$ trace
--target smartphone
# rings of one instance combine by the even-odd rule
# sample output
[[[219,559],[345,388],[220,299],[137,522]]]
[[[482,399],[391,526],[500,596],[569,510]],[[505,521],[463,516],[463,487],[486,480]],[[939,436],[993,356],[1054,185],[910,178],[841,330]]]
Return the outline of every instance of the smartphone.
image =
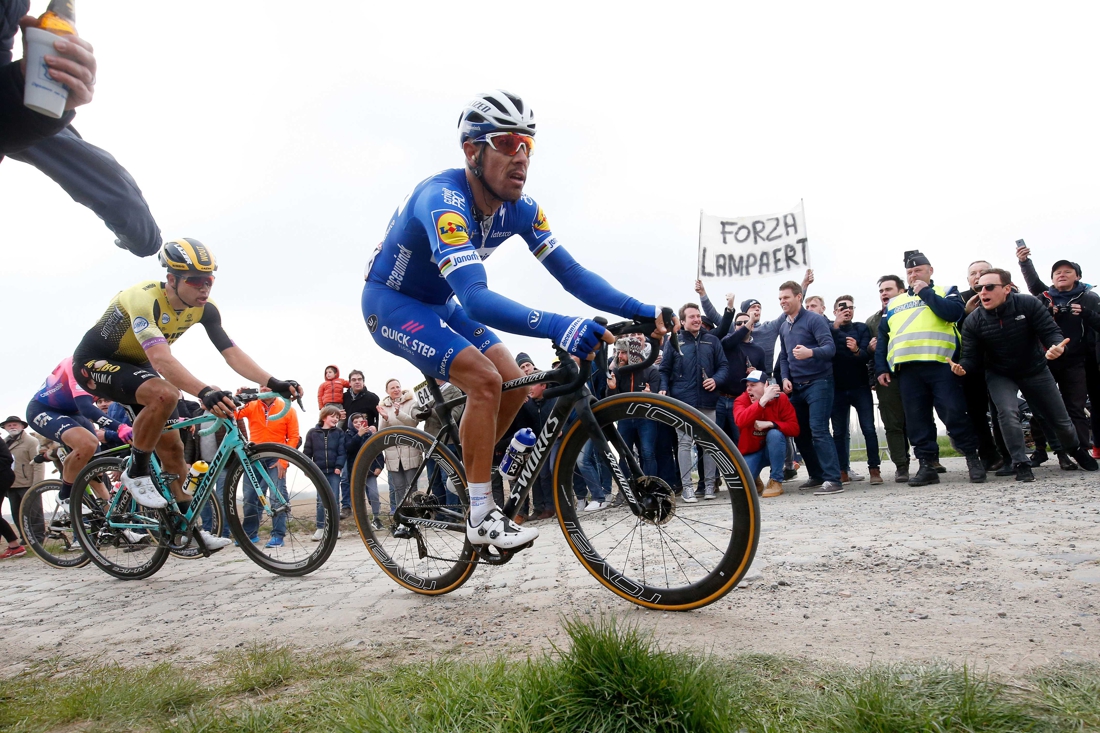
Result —
[[[1026,247],[1025,241],[1023,239],[1020,239],[1016,240],[1016,247],[1017,249],[1021,249]]]

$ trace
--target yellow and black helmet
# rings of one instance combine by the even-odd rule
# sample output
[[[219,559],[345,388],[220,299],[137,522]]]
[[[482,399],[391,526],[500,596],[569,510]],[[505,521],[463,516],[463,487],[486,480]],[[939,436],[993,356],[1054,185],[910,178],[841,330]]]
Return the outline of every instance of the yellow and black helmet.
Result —
[[[211,250],[196,239],[186,238],[181,238],[165,243],[161,248],[158,255],[159,262],[171,273],[184,276],[192,274],[211,274],[218,269],[216,260]]]

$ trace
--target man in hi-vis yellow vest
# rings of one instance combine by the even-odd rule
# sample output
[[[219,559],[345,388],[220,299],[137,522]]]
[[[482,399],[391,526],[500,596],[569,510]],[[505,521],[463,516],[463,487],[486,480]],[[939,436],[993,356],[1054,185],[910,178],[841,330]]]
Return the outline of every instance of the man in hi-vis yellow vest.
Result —
[[[932,282],[933,269],[927,257],[918,251],[906,251],[904,261],[909,288],[890,300],[879,325],[875,362],[878,381],[885,386],[893,379],[899,379],[908,439],[919,462],[919,470],[908,482],[913,487],[940,482],[934,466],[940,456],[933,410],[938,414],[956,448],[965,454],[970,482],[985,482],[986,471],[978,455],[978,441],[969,422],[961,379],[952,373],[947,361],[958,359],[959,337],[957,322],[965,316],[965,306],[956,287],[944,288]]]

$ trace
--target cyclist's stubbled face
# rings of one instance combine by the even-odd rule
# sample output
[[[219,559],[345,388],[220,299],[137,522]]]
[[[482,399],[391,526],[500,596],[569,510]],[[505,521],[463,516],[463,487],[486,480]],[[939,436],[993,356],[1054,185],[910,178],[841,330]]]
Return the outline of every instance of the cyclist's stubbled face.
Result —
[[[186,304],[190,304],[194,306],[202,306],[208,301],[212,287],[212,281],[206,280],[203,285],[196,287],[189,284],[186,278],[173,276],[171,277],[176,277],[176,288],[180,297]]]
[[[477,154],[481,156],[482,174],[483,178],[490,188],[509,202],[514,202],[519,200],[523,192],[530,160],[524,147],[513,156],[509,156],[484,143],[477,146],[484,149]]]

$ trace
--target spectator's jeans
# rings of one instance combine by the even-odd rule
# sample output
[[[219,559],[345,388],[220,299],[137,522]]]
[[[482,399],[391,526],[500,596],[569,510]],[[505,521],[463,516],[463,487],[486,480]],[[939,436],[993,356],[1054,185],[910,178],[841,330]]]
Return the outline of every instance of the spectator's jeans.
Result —
[[[795,385],[790,395],[790,400],[795,410],[801,432],[795,439],[799,451],[803,457],[810,480],[840,482],[839,465],[836,448],[829,430],[829,421],[833,410],[834,384],[831,376]]]
[[[616,426],[620,435],[629,449],[633,451],[636,449],[644,475],[657,476],[656,446],[657,436],[657,423],[651,420],[643,419],[629,419],[619,421]],[[624,476],[631,476],[624,458],[620,463]]]
[[[900,390],[909,440],[912,445],[918,460],[935,461],[939,459],[939,446],[937,440],[937,428],[933,415],[933,408],[945,426],[956,449],[966,455],[977,454],[978,441],[973,432],[966,411],[966,402],[960,377],[954,375],[946,363],[931,361],[903,363],[896,378],[900,378]]]
[[[369,472],[366,481],[366,486],[367,494],[373,517],[377,518],[380,513],[380,501],[378,487],[378,477]]]
[[[325,472],[323,471],[335,503],[339,506],[340,494],[340,475],[333,472]],[[325,528],[325,512],[322,500],[318,497],[316,503],[316,525],[317,529],[321,529]]]
[[[390,514],[392,515],[397,507],[404,499],[406,494],[410,487],[417,470],[416,468],[403,468],[399,463],[399,469],[395,470],[387,470],[387,478],[389,486]]]
[[[683,488],[683,497],[688,498],[694,496],[695,487],[691,479],[691,470],[693,466],[693,436],[686,432],[677,430],[678,438],[678,460],[680,468],[680,481]],[[705,476],[704,484],[705,488],[705,493],[709,494],[715,491],[716,484],[715,479],[717,468],[712,457],[699,450],[702,467],[701,474]],[[715,411],[699,409],[698,411],[713,421],[715,417]]]
[[[553,482],[552,483],[553,460],[548,460],[536,478],[531,492],[532,512],[537,513],[547,510],[554,511]]]
[[[657,476],[674,489],[682,488],[678,472],[676,450],[677,437],[675,429],[659,422],[656,426],[656,454]]]
[[[980,458],[987,464],[995,462],[999,456],[999,446],[994,434],[997,430],[996,409],[993,410],[992,431],[991,422],[987,416],[989,409],[989,399],[984,370],[975,368],[963,376],[963,388],[966,399],[966,410],[979,445],[978,450]],[[1007,454],[1004,458],[1008,460]]]
[[[26,542],[26,537],[23,536],[23,529],[19,522],[20,507],[24,496],[30,487],[8,488],[6,494],[10,508],[14,527],[21,538]],[[0,492],[0,503],[1,505],[6,492]]]
[[[765,446],[759,451],[744,456],[750,470],[751,477],[755,480],[760,476],[762,469],[765,465],[770,465],[770,480],[782,483],[784,479],[784,469],[787,447],[787,438],[777,428],[767,430],[765,437]]]
[[[350,469],[355,459],[351,460],[346,460],[341,469],[339,492],[339,505],[343,508],[351,509],[351,489],[350,485],[351,473]]]
[[[884,388],[880,383],[875,388],[878,399],[879,412],[883,421],[890,458],[896,468],[908,470],[910,462],[909,449],[909,443],[906,436],[905,415],[900,393],[900,382],[895,376],[890,385]]]
[[[1061,358],[1049,362],[1049,370],[1056,383],[1065,407],[1078,435],[1078,445],[1090,446],[1090,418],[1086,411],[1086,406],[1089,396],[1084,362],[1074,363],[1070,362],[1060,363]],[[1094,406],[1093,410],[1100,409]]]
[[[577,466],[584,483],[593,501],[603,502],[611,492],[611,470],[606,464],[606,459],[598,455],[593,442],[589,440],[582,450]],[[574,486],[579,500],[584,501],[583,489],[575,481]]]
[[[243,495],[244,515],[242,526],[245,533],[249,538],[257,536],[260,519],[261,506],[255,490],[251,485],[246,476],[242,474],[240,490]],[[285,477],[280,479],[278,475],[278,462],[275,458],[263,461],[275,490],[268,483],[264,482],[264,490],[273,511],[285,504],[287,497]],[[287,519],[286,513],[280,512],[272,519],[272,537],[284,537],[286,533]],[[215,489],[224,498],[224,482],[221,489]],[[273,495],[277,492],[278,496]]]
[[[437,461],[432,459],[427,468],[428,481],[429,485],[429,492],[437,501],[440,505],[455,506],[459,505],[458,495],[450,491],[446,483],[446,474],[440,469]],[[448,447],[454,450],[454,445],[448,445]]]
[[[230,537],[224,495],[224,482],[228,473],[221,471],[216,479],[214,495],[211,500],[206,503],[201,512],[202,528],[209,533],[212,529],[213,523],[213,510],[212,501],[216,501],[221,506],[223,521],[221,531],[221,537]],[[278,479],[279,488],[285,498],[285,479]],[[258,501],[253,490],[252,495],[254,501],[258,506]],[[285,528],[285,515],[280,516]]]
[[[848,472],[850,468],[850,408],[855,407],[860,428],[866,443],[868,467],[878,469],[880,464],[878,437],[874,417],[873,399],[869,385],[847,390],[835,390],[832,417],[833,438],[841,472]]]
[[[1021,423],[1017,389],[1022,393],[1033,413],[1041,415],[1045,424],[1054,430],[1061,445],[1071,452],[1080,444],[1076,430],[1066,409],[1056,383],[1049,370],[1044,368],[1039,374],[1027,377],[1010,378],[991,371],[986,371],[986,381],[989,392],[997,409],[1003,435],[1014,464],[1028,463]]]
[[[739,429],[734,421],[733,410],[733,404],[735,399],[722,394],[720,394],[715,409],[715,416],[714,420],[720,429],[727,434],[733,444],[736,446],[739,440]]]

